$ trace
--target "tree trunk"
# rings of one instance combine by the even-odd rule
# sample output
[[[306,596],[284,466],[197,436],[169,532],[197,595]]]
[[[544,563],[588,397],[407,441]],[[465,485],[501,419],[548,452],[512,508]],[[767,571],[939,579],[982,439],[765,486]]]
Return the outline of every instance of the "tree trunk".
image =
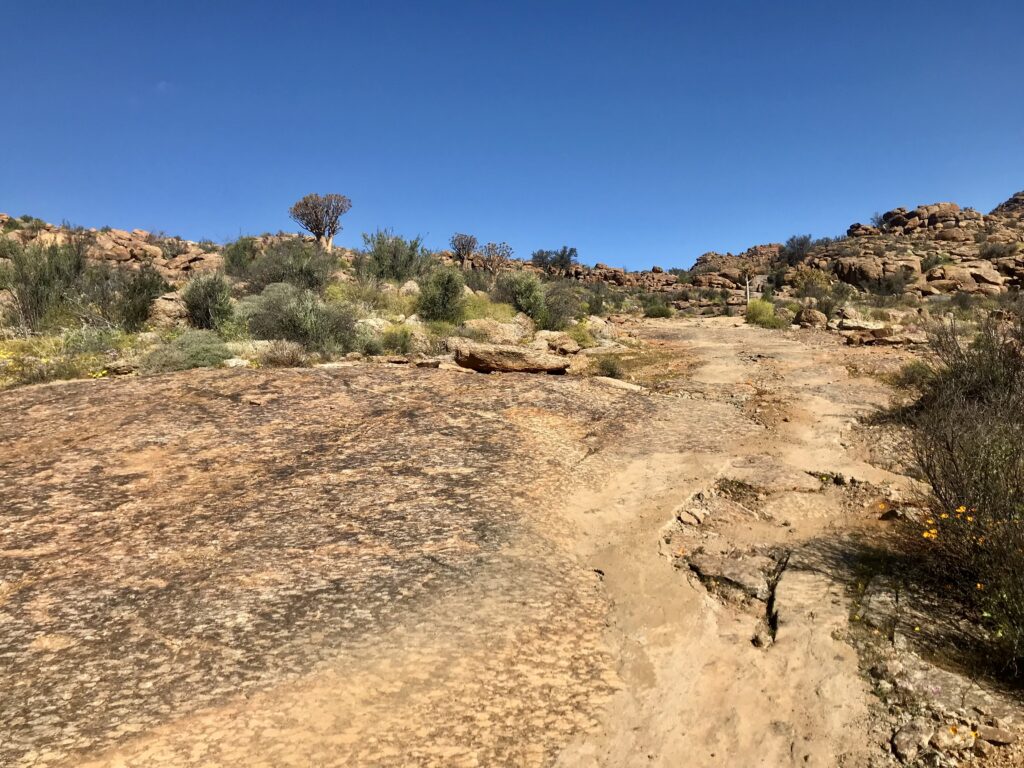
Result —
[[[322,248],[328,253],[332,251],[333,247],[333,236],[325,236],[327,235],[317,238]]]

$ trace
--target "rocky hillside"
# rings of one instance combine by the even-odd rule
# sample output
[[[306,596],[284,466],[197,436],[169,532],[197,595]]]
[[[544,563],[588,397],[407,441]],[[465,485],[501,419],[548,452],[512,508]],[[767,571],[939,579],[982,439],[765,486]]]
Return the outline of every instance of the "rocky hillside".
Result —
[[[128,231],[106,227],[102,229],[84,230],[93,238],[87,252],[87,258],[94,263],[134,269],[150,263],[169,283],[176,284],[183,282],[196,272],[218,270],[223,264],[218,247],[212,243],[199,243],[172,237],[165,237],[140,229]],[[19,220],[0,212],[0,236],[23,244],[60,245],[74,235],[70,229],[27,217]]]
[[[805,279],[808,269],[824,273],[830,281],[839,281],[867,291],[903,292],[923,296],[955,292],[998,294],[1024,285],[1024,192],[1019,192],[987,214],[949,202],[889,210],[874,224],[853,223],[844,237],[817,242],[806,252],[794,254],[780,243],[757,245],[739,254],[708,252],[699,257],[691,273],[694,287],[740,292],[749,278],[753,290],[760,290],[770,278],[778,292],[784,294]],[[218,245],[156,235],[145,230],[89,229],[95,239],[88,252],[91,260],[133,269],[149,262],[172,284],[180,284],[195,272],[219,270],[223,263]],[[599,263],[591,267],[579,263],[556,275],[590,285],[598,283],[652,293],[672,294],[682,288],[680,278],[658,266],[646,271],[630,271]],[[0,235],[23,243],[55,244],[71,236],[66,228],[36,220],[18,220],[0,212]],[[491,266],[477,253],[462,266],[483,271]],[[510,260],[506,267],[539,273],[543,270],[526,261]],[[439,251],[437,257],[448,264],[458,262],[450,251]]]
[[[865,291],[883,287],[888,293],[901,292],[924,296],[956,292],[999,294],[1024,284],[1024,192],[1019,192],[987,214],[949,202],[922,205],[912,209],[900,207],[882,214],[874,225],[855,223],[850,226],[845,237],[815,243],[806,253],[793,254],[777,245],[761,246],[739,255],[706,254],[697,261],[695,284],[738,290],[745,272],[774,276],[777,287],[793,287],[810,268]]]

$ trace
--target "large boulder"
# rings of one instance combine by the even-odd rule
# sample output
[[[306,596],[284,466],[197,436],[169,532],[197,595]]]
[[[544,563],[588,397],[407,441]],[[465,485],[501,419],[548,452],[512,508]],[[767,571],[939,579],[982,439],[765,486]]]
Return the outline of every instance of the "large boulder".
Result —
[[[822,312],[816,309],[809,307],[805,307],[797,314],[795,320],[801,327],[810,328],[826,328],[828,321],[828,317]]]
[[[544,348],[562,355],[577,354],[580,350],[580,344],[565,332],[557,331],[544,330],[536,332],[536,340],[544,344]]]
[[[158,328],[170,328],[187,326],[188,314],[183,298],[179,292],[173,291],[159,296],[153,303],[150,310],[149,320],[152,325]]]
[[[453,353],[455,364],[480,372],[510,372],[564,374],[570,364],[569,358],[514,345],[479,343],[460,338],[450,338],[447,343],[449,350]]]
[[[528,338],[532,333],[532,327],[520,322],[514,322],[503,323],[490,318],[479,318],[470,320],[464,322],[462,327],[475,337],[485,340],[490,343],[501,344],[516,344]]]

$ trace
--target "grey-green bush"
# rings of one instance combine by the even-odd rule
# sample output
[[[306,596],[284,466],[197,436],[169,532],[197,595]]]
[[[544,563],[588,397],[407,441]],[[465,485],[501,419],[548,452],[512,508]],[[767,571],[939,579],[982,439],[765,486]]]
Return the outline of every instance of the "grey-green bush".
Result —
[[[314,293],[286,283],[278,283],[266,287],[247,310],[247,323],[250,334],[257,339],[282,339],[302,344],[308,349],[329,354],[352,350],[356,336],[356,314],[350,305],[338,302],[326,304]]]
[[[151,372],[166,372],[216,366],[232,356],[222,340],[214,332],[206,330],[194,330],[186,332],[151,351],[143,361],[144,370]]]
[[[257,257],[259,252],[255,238],[250,237],[243,237],[225,246],[222,254],[226,273],[235,277],[244,278],[250,265]]]
[[[544,292],[544,311],[535,320],[541,328],[548,330],[563,330],[581,316],[583,306],[575,286],[566,281],[559,281],[548,284]]]
[[[274,339],[258,353],[258,361],[261,366],[268,367],[304,367],[309,365],[309,358],[303,346],[297,342]]]
[[[31,245],[27,247],[13,241],[3,240],[0,256],[9,260],[9,267],[4,271],[2,287],[11,291],[16,299],[13,320],[33,330],[40,330],[51,315],[68,305],[70,299],[80,293],[80,282],[85,269],[85,254],[90,242],[86,235],[73,235],[66,244],[46,246]]]
[[[527,272],[507,272],[500,275],[496,281],[494,291],[494,299],[499,302],[510,304],[518,310],[525,313],[536,321],[544,316],[545,304],[543,287],[537,277]]]
[[[195,276],[182,291],[182,296],[188,316],[189,323],[195,328],[204,329],[214,329],[231,317],[232,307],[229,287],[224,277],[219,273]]]
[[[338,266],[337,258],[318,245],[296,239],[274,242],[252,259],[244,269],[241,275],[253,292],[259,292],[269,285],[277,283],[288,283],[300,288],[321,292]]]
[[[354,265],[357,275],[361,278],[372,278],[402,282],[423,277],[431,271],[436,264],[430,253],[422,244],[422,240],[418,237],[408,240],[388,230],[378,230],[372,234],[363,234],[364,248],[354,259]]]
[[[437,269],[419,285],[421,289],[416,311],[424,319],[430,321],[443,321],[453,323],[460,323],[465,313],[464,282],[460,271],[453,268]]]

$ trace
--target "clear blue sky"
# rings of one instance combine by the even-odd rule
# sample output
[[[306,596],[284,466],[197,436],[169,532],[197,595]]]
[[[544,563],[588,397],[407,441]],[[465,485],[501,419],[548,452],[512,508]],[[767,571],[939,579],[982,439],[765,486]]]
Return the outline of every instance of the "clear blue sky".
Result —
[[[0,45],[0,211],[92,226],[139,227],[217,241],[264,230],[296,229],[286,216],[289,204],[308,191],[345,193],[354,201],[338,243],[355,245],[361,232],[387,226],[441,248],[454,230],[512,244],[518,256],[568,243],[579,248],[581,259],[635,267],[687,265],[704,250],[736,250],[803,232],[829,236],[894,205],[954,200],[986,211],[1024,186],[1024,85],[1021,56],[1024,4],[1020,0],[864,2],[617,2],[446,0],[342,2],[0,0],[4,31]]]

